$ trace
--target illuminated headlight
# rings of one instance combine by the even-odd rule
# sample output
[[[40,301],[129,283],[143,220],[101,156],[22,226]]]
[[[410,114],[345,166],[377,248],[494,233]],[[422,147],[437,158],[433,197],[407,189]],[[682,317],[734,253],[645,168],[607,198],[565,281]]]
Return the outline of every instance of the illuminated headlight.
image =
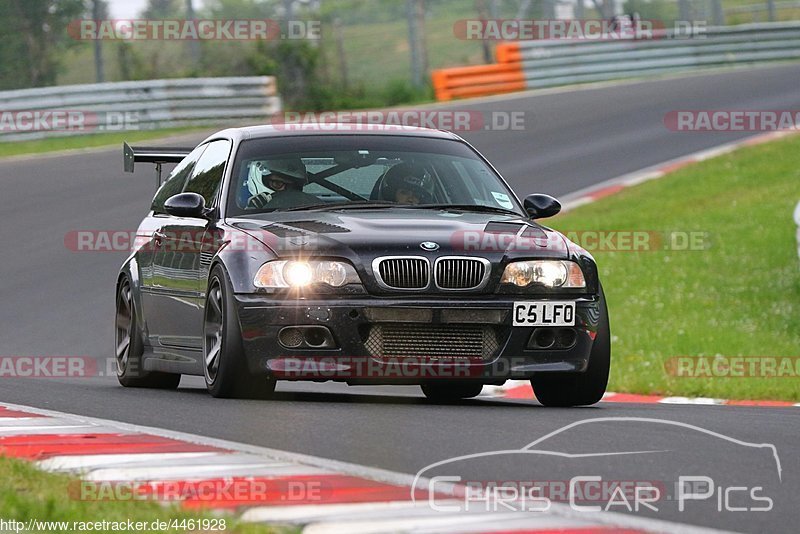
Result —
[[[359,283],[360,279],[352,266],[346,262],[323,260],[309,261],[287,260],[278,260],[266,263],[260,267],[254,278],[254,285],[259,288],[287,288],[292,287],[296,288],[305,287],[314,284],[326,284],[333,287],[339,287],[353,283]]]
[[[511,284],[521,287],[526,287],[532,284],[540,284],[549,288],[585,288],[586,284],[581,267],[576,263],[571,261],[551,260],[530,260],[510,263],[506,267],[500,283]]]

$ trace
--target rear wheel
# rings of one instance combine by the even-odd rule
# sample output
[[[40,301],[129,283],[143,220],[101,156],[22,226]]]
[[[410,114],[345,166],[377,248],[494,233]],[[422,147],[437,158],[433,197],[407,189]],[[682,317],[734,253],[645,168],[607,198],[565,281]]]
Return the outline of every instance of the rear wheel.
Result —
[[[212,396],[223,398],[248,398],[263,399],[268,398],[274,393],[275,381],[265,373],[251,374],[244,358],[241,333],[236,313],[230,284],[221,266],[217,265],[211,271],[207,293],[204,317],[203,338],[204,373],[207,389]]]
[[[122,385],[128,387],[137,387],[167,389],[177,389],[182,375],[143,370],[142,358],[144,351],[143,335],[139,327],[130,281],[127,276],[120,281],[116,302],[115,330],[116,334],[116,348],[115,352],[118,382]]]
[[[545,406],[562,407],[591,405],[600,401],[605,393],[608,380],[610,365],[610,332],[608,312],[603,292],[601,287],[600,292],[600,318],[597,334],[592,346],[587,371],[580,373],[543,373],[533,376],[531,383],[537,400]]]
[[[421,385],[422,391],[427,398],[436,401],[452,401],[474,397],[480,394],[482,388],[482,384],[469,382],[434,382]]]

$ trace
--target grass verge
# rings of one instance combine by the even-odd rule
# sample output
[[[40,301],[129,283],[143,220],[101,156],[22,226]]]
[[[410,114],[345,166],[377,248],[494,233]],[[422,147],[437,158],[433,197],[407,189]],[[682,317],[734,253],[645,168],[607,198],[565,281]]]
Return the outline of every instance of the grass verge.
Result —
[[[660,180],[645,183],[555,218],[551,226],[568,233],[590,230],[648,232],[655,251],[591,250],[599,265],[610,310],[613,350],[612,374],[609,387],[611,391],[746,399],[800,400],[800,268],[792,213],[800,197],[800,135],[782,140],[745,149],[682,169]],[[718,367],[709,369],[683,359],[681,374],[700,374],[696,377],[676,376],[676,357],[699,357]],[[768,377],[770,367],[750,368],[753,359],[745,360],[742,369],[733,357],[754,357],[769,367],[769,360],[776,362],[775,376]],[[683,250],[683,237],[695,231],[702,235],[702,246]],[[680,237],[673,247],[665,235]]]
[[[123,132],[105,133],[47,138],[34,140],[7,142],[0,143],[0,158],[5,157],[65,150],[114,145],[120,145],[124,141],[134,142],[159,138],[175,135],[212,131],[214,128],[182,127],[151,130],[131,130]]]
[[[110,523],[116,522],[125,523],[129,520],[153,525],[153,521],[177,521],[176,527],[165,530],[147,528],[138,531],[181,532],[211,532],[212,524],[207,524],[208,528],[180,528],[181,521],[185,527],[192,520],[220,520],[225,518],[225,529],[217,522],[217,531],[244,534],[267,534],[279,532],[295,532],[291,529],[276,529],[268,526],[238,522],[230,517],[196,513],[182,509],[177,505],[166,506],[152,501],[129,500],[125,501],[79,500],[70,496],[76,494],[77,479],[67,475],[48,473],[40,470],[27,461],[0,456],[0,518],[26,523],[31,520],[40,521],[37,531],[73,533],[77,530],[73,522],[109,522],[104,527],[91,529],[102,532],[115,530]],[[43,526],[42,522],[54,522]]]

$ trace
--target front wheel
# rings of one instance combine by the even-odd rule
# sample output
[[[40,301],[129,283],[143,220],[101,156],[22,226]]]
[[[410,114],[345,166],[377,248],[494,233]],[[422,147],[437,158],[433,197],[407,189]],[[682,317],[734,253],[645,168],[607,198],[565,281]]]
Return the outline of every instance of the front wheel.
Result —
[[[535,396],[539,402],[545,406],[559,407],[582,406],[595,404],[601,400],[606,390],[610,367],[610,330],[608,312],[604,295],[601,287],[599,304],[600,318],[596,337],[593,343],[588,366],[585,372],[579,373],[542,373],[534,376],[531,381]]]
[[[212,396],[220,398],[244,398],[265,399],[271,397],[275,389],[275,381],[265,373],[255,374],[250,372],[244,358],[241,330],[236,314],[232,288],[222,267],[218,265],[211,270],[206,298],[203,331],[203,341],[204,375],[208,391]]]
[[[181,375],[143,370],[143,357],[144,349],[143,335],[139,326],[130,280],[126,275],[120,282],[117,294],[115,323],[116,343],[115,355],[116,359],[117,377],[120,384],[126,387],[136,387],[166,389],[176,389],[180,383]]]
[[[469,382],[433,382],[421,385],[422,392],[429,399],[440,402],[453,401],[475,397],[480,394],[482,388],[482,384]]]

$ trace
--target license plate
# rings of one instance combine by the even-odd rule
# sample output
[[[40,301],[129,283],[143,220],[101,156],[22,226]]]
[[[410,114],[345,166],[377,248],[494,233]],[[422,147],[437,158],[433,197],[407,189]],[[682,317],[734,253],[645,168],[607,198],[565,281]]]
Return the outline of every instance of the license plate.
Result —
[[[514,303],[513,314],[513,326],[575,326],[575,303],[570,301],[544,301],[542,302],[518,302]]]

